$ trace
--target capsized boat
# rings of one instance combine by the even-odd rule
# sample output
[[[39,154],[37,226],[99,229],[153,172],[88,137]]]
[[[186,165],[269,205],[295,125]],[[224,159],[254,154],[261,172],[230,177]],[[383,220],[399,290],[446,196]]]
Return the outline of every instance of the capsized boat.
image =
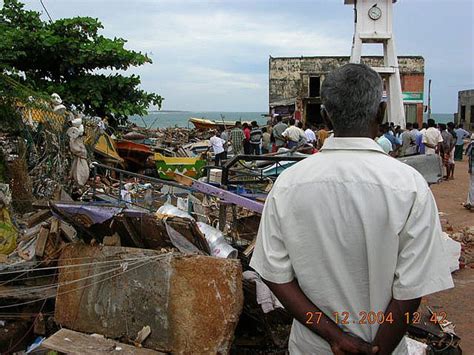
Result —
[[[225,120],[216,121],[203,118],[195,118],[191,117],[190,119],[189,117],[189,122],[193,123],[196,129],[204,130],[213,129],[229,129],[235,127],[235,122],[237,121],[223,121]],[[246,122],[249,123],[251,122]]]
[[[150,147],[146,145],[133,142],[129,140],[116,140],[115,143],[118,153],[126,162],[129,169],[134,170],[138,170],[143,169],[147,167],[147,160],[153,153]]]
[[[201,176],[202,170],[206,163],[206,161],[198,158],[180,157],[166,157],[159,153],[155,153],[155,161],[158,174],[161,179],[170,180],[174,180],[176,172],[196,179]]]

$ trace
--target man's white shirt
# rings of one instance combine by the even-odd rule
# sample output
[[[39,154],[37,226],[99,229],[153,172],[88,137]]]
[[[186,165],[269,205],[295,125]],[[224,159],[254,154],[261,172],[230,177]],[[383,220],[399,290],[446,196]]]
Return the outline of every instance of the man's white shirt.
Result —
[[[430,189],[422,176],[414,169],[385,154],[376,142],[367,138],[327,138],[321,151],[285,170],[277,180],[265,203],[255,248],[250,265],[266,280],[276,283],[287,283],[296,278],[305,295],[328,316],[334,318],[334,312],[347,312],[350,316],[348,325],[338,325],[345,331],[356,335],[369,342],[374,340],[379,324],[359,324],[362,312],[384,312],[392,297],[399,300],[412,299],[453,287],[453,283],[444,253],[437,207]],[[289,349],[291,354],[332,354],[329,344],[297,321],[293,321]],[[393,354],[405,354],[406,345],[403,340]]]

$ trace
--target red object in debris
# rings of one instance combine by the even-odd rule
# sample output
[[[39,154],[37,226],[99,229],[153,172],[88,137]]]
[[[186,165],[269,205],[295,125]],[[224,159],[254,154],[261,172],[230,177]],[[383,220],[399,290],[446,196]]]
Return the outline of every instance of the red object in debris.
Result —
[[[138,169],[144,169],[146,166],[148,157],[154,154],[153,153],[150,147],[146,145],[137,143],[127,140],[116,140],[116,148],[120,156],[126,161],[129,168],[133,170]]]

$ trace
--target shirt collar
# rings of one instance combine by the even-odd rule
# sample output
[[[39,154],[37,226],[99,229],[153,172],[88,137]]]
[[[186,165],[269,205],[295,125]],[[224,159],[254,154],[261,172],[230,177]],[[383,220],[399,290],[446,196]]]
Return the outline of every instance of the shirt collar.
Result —
[[[372,139],[368,138],[356,137],[332,137],[327,138],[322,146],[321,151],[328,150],[359,150],[374,151],[386,154],[380,145]]]

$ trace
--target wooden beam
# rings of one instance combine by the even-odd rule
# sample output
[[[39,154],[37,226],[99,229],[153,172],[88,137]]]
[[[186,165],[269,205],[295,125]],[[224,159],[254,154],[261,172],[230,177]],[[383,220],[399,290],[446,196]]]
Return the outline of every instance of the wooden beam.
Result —
[[[99,336],[93,336],[63,328],[48,338],[42,343],[41,348],[52,350],[71,355],[103,355],[107,354],[136,355],[153,355],[166,354],[149,349],[140,348],[109,339]]]
[[[50,232],[49,228],[42,226],[40,230],[36,244],[35,251],[35,255],[41,257],[45,254],[44,253],[46,245],[49,235]]]
[[[33,226],[42,222],[51,216],[51,211],[48,209],[44,209],[46,210],[41,210],[37,212],[32,215],[26,220],[26,224],[28,228],[31,228]]]

